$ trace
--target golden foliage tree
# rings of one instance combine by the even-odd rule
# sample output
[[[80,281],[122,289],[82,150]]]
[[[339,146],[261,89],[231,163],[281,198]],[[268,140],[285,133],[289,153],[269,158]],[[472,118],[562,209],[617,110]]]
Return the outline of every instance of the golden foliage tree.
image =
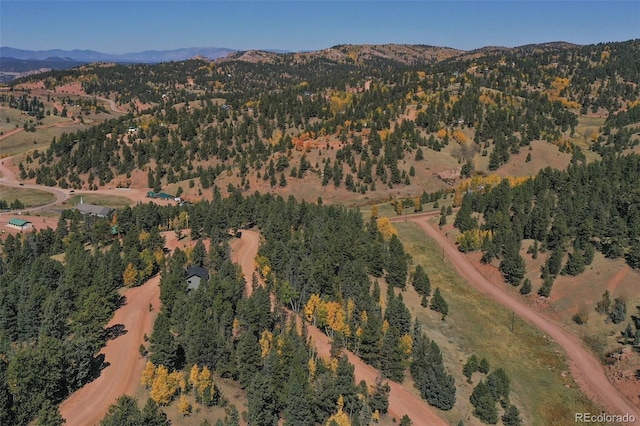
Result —
[[[172,398],[174,393],[171,388],[169,381],[169,374],[167,369],[164,365],[159,365],[156,370],[155,378],[154,378],[150,394],[152,399],[159,405],[168,405]]]
[[[202,370],[198,376],[197,389],[200,395],[203,394],[207,387],[211,386],[212,382],[212,376],[210,371],[207,366],[203,366]]]
[[[273,335],[270,331],[266,330],[264,330],[261,335],[259,342],[261,349],[261,354],[262,358],[265,358],[268,354],[271,348],[271,344],[273,339]]]
[[[381,233],[385,241],[389,241],[393,235],[397,235],[397,229],[392,225],[388,217],[384,217],[377,219],[377,224],[379,232]]]
[[[305,316],[308,322],[313,322],[314,326],[316,322],[316,315],[315,315],[317,307],[320,305],[321,301],[320,297],[316,294],[312,294],[304,308]]]
[[[125,269],[123,276],[124,285],[127,287],[131,287],[136,285],[138,280],[139,273],[135,267],[132,263],[129,263]]]
[[[339,426],[350,426],[351,424],[348,415],[343,411],[344,405],[344,399],[342,395],[339,398],[337,403],[338,409],[337,413],[333,415],[327,420],[326,425],[336,424]]]
[[[192,411],[192,407],[191,403],[187,399],[186,395],[182,394],[179,399],[178,404],[177,406],[180,413],[183,417],[190,415]]]
[[[196,388],[197,386],[199,375],[200,370],[197,364],[194,364],[191,369],[190,372],[188,381],[189,385],[193,388]]]
[[[152,385],[155,377],[155,373],[156,369],[155,365],[150,361],[147,361],[145,368],[142,373],[141,382],[145,387],[147,389],[151,388]]]

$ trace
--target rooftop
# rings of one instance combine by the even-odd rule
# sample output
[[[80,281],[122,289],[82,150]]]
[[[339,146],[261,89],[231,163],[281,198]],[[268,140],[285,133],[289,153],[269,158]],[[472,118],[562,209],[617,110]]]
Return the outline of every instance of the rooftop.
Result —
[[[19,226],[23,226],[32,222],[30,222],[26,220],[15,218],[11,218],[8,223],[12,225]]]

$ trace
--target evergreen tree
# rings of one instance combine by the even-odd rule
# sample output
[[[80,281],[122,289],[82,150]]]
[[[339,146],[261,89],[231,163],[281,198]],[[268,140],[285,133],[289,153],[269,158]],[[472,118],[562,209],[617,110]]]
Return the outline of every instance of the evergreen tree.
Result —
[[[502,420],[505,426],[521,426],[522,422],[519,411],[516,406],[510,405],[507,409],[502,417]]]
[[[433,310],[442,314],[442,320],[444,320],[448,313],[448,305],[447,303],[441,294],[439,288],[436,288],[431,302],[430,308]]]
[[[394,327],[390,327],[388,331],[384,335],[380,359],[380,369],[385,378],[388,378],[397,382],[402,382],[404,376],[403,355],[399,346],[400,338],[398,330]]]
[[[469,383],[471,383],[471,378],[473,373],[477,371],[478,371],[478,362],[477,358],[474,353],[474,355],[471,355],[463,367],[463,373],[465,377],[467,377]]]
[[[415,269],[414,273],[412,277],[412,284],[417,293],[423,296],[429,296],[431,291],[430,282],[429,278],[425,270],[421,265],[417,265]]]
[[[526,278],[523,283],[519,290],[521,294],[525,295],[529,294],[532,290],[532,285],[530,279]]]
[[[402,244],[396,235],[392,235],[389,244],[389,253],[387,269],[387,273],[385,278],[389,285],[403,289],[406,287],[407,273],[407,256],[403,249]]]
[[[493,398],[487,386],[484,381],[481,381],[474,389],[470,397],[470,401],[474,408],[473,415],[479,418],[482,422],[490,424],[496,424],[498,421],[498,412],[496,406],[496,402]]]

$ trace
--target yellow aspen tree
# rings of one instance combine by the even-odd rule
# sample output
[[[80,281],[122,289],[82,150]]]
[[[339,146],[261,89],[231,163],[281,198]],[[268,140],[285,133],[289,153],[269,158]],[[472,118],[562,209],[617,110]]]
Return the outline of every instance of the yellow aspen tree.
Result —
[[[204,391],[206,390],[206,388],[212,385],[212,378],[211,373],[207,366],[203,366],[202,370],[198,378],[197,389],[200,395],[203,395]]]
[[[232,325],[232,336],[235,338],[239,337],[240,333],[240,321],[237,319],[239,318],[234,318]]]
[[[350,334],[348,328],[346,321],[346,315],[344,309],[340,303],[336,302],[330,302],[326,304],[327,306],[327,322],[329,326],[333,331],[342,333],[346,335]]]
[[[200,370],[197,364],[194,364],[191,369],[190,372],[188,382],[190,386],[194,388],[197,386],[199,375]]]
[[[150,237],[150,233],[145,231],[141,231],[139,235],[139,243],[144,245],[144,244],[149,238]]]
[[[177,406],[180,413],[183,417],[190,415],[192,411],[192,407],[191,403],[187,399],[186,395],[182,394],[179,399]]]
[[[415,197],[414,200],[414,212],[418,212],[422,211],[422,202],[420,197]]]
[[[379,232],[381,233],[385,241],[389,241],[393,235],[397,235],[397,229],[392,225],[388,217],[384,217],[377,219],[377,224]]]
[[[334,375],[335,376],[337,372],[338,364],[338,359],[336,358],[331,358],[328,364],[329,369],[331,370]]]
[[[317,366],[316,362],[314,358],[310,358],[308,362],[309,374],[309,381],[311,382],[314,380],[317,369]]]
[[[135,285],[137,282],[138,276],[138,272],[135,267],[132,263],[129,263],[125,269],[123,276],[124,285],[127,287],[131,287]]]
[[[353,316],[355,309],[355,303],[350,297],[347,302],[347,313],[346,311],[347,317],[347,321],[349,321],[353,320]]]
[[[313,322],[314,326],[316,322],[315,313],[317,307],[321,302],[320,297],[316,294],[312,294],[304,308],[305,316],[308,322]]]
[[[154,251],[153,255],[155,263],[159,265],[160,264],[161,264],[164,259],[164,255],[162,249],[163,248],[158,248]]]
[[[337,404],[338,408],[337,413],[333,415],[327,420],[326,425],[336,424],[339,426],[350,426],[351,424],[348,415],[343,411],[344,405],[344,399],[342,395],[341,395],[338,400]]]
[[[374,205],[372,208],[371,213],[371,217],[375,219],[378,219],[379,209],[377,205]]]
[[[155,376],[150,394],[152,399],[159,405],[166,405],[170,402],[173,395],[170,388],[169,384],[168,371],[165,366],[160,365],[157,368]]]
[[[383,322],[382,327],[382,331],[385,335],[389,328],[389,324],[387,320],[385,319]]]
[[[264,330],[261,335],[259,342],[261,349],[261,354],[262,358],[265,358],[268,354],[270,350],[273,337],[272,333],[267,330]]]
[[[175,371],[169,374],[169,382],[170,390],[172,391],[172,395],[175,395],[179,389],[184,391],[186,388],[186,381],[183,372]]]
[[[145,369],[143,371],[141,379],[141,383],[146,387],[144,388],[148,389],[152,386],[155,376],[156,367],[154,365],[151,361],[147,361],[145,365]]]
[[[280,335],[276,337],[275,348],[276,346],[276,353],[280,356],[282,355],[285,341],[283,337]]]
[[[413,346],[413,339],[411,335],[407,334],[405,334],[400,338],[400,342],[399,344],[400,348],[404,355],[404,356],[408,358],[411,355]]]

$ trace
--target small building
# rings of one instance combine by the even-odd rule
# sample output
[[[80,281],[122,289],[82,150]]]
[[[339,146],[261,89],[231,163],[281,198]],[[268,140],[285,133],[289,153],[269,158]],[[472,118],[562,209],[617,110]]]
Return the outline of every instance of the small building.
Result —
[[[15,229],[22,230],[20,231],[25,230],[33,228],[33,224],[27,220],[15,218],[11,218],[13,219],[10,219],[7,225],[8,226]]]
[[[159,194],[158,192],[154,198],[157,198],[165,200],[174,200],[175,197],[172,195],[166,193],[160,192]]]
[[[199,288],[200,282],[203,280],[209,280],[209,275],[208,271],[204,268],[200,266],[192,266],[187,269],[186,274],[186,280],[188,284],[187,290],[191,290]]]
[[[93,205],[91,204],[81,203],[76,206],[78,211],[84,215],[88,215],[93,216],[104,218],[108,217],[114,210],[113,208],[104,206]]]

